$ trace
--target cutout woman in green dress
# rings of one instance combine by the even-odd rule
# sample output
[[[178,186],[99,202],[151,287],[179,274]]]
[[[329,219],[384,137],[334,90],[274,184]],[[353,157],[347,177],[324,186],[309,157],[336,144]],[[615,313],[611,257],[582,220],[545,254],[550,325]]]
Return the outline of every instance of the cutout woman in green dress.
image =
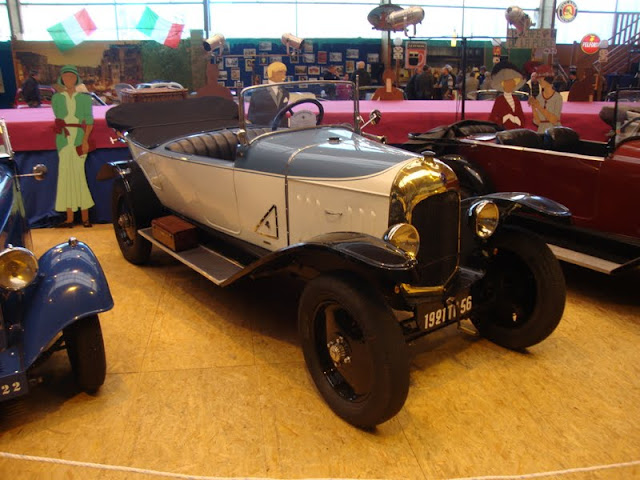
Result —
[[[56,146],[59,158],[59,166],[55,211],[66,212],[66,221],[58,226],[70,228],[73,226],[74,212],[80,208],[82,221],[85,227],[91,227],[88,209],[95,205],[88,187],[84,166],[89,149],[89,137],[93,128],[92,102],[89,96],[76,92],[76,87],[81,81],[76,67],[72,65],[64,65],[57,83],[63,86],[64,90],[52,96],[52,108],[55,116]]]

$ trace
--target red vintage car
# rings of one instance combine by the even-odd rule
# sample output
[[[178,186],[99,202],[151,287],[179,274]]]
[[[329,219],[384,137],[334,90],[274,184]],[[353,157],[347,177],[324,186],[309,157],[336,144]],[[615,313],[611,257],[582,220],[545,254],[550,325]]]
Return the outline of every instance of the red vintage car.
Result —
[[[640,103],[626,104],[619,102],[600,115],[604,118],[617,119],[617,132],[608,143],[581,140],[574,130],[561,126],[550,128],[543,135],[527,129],[505,130],[489,122],[465,120],[421,134],[413,134],[404,147],[413,151],[432,150],[456,172],[463,188],[470,196],[497,192],[525,192],[549,198],[563,204],[572,212],[571,225],[554,222],[541,222],[522,215],[517,216],[519,222],[543,236],[559,259],[607,273],[617,273],[637,266],[640,261],[640,210],[637,205],[640,182]]]

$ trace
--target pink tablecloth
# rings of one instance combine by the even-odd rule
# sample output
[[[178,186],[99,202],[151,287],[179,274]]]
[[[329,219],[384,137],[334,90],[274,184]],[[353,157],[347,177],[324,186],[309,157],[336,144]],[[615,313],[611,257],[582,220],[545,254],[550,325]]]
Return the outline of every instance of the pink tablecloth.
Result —
[[[390,143],[398,144],[406,141],[409,132],[424,132],[440,125],[448,124],[460,119],[459,104],[454,101],[361,101],[360,106],[361,115],[367,120],[370,110],[379,109],[383,114],[381,122],[377,126],[368,127],[365,131],[378,135],[385,135]],[[0,116],[6,120],[14,151],[55,150],[55,136],[52,129],[54,118],[51,108],[42,108],[34,109],[28,108],[0,110]],[[582,139],[606,141],[606,133],[611,129],[597,116],[605,102],[594,102],[592,103],[567,103],[563,104],[562,124],[576,130]],[[93,108],[94,120],[94,130],[93,135],[97,148],[124,147],[123,143],[113,143],[116,134],[105,123],[105,113],[111,107],[105,106],[97,106]],[[352,122],[352,102],[325,102],[325,123],[335,123]],[[465,118],[470,119],[487,120],[493,101],[470,101],[465,104]],[[531,109],[527,104],[523,104],[526,118],[526,127],[533,129]]]

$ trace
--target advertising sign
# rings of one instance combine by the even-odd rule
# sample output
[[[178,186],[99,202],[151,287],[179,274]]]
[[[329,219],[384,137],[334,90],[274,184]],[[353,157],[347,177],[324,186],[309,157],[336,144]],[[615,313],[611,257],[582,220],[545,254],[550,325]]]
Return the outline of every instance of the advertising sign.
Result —
[[[531,29],[527,31],[520,36],[517,36],[516,30],[509,28],[507,32],[507,36],[513,48],[556,48],[556,29],[549,29],[545,28],[535,29]]]
[[[405,68],[410,69],[417,69],[421,70],[426,63],[427,55],[427,46],[426,42],[417,42],[411,41],[407,43],[406,51],[405,64]]]
[[[578,9],[576,3],[571,0],[565,0],[559,4],[556,10],[557,17],[561,22],[566,23],[570,23],[576,18]]]
[[[582,39],[580,45],[581,45],[581,49],[584,53],[589,54],[594,54],[598,52],[600,45],[601,40],[597,35],[593,34],[586,34]]]

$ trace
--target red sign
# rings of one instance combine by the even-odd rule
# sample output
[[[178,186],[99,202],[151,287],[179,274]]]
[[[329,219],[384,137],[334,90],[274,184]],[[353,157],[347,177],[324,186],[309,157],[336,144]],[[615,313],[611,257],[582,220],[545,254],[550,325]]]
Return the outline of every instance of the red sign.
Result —
[[[581,41],[581,49],[584,53],[589,54],[594,54],[598,52],[600,45],[601,40],[597,35],[593,34],[586,34]]]

